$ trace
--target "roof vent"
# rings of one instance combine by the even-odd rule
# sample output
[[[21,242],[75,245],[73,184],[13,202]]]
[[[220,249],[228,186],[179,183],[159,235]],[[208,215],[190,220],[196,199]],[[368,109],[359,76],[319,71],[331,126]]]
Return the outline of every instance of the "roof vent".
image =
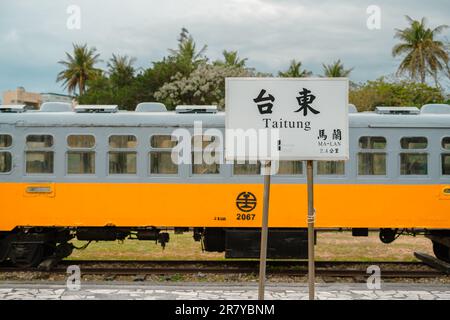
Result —
[[[446,104],[425,104],[427,105],[422,106],[421,111],[422,114],[450,114],[450,105]]]
[[[219,112],[216,105],[178,105],[175,109],[177,114],[178,113],[205,113],[210,114]]]
[[[26,111],[26,105],[0,105],[0,112],[3,113],[21,113]]]
[[[379,106],[375,108],[375,112],[378,114],[397,115],[416,115],[420,113],[420,110],[416,107],[381,107]]]
[[[355,105],[353,104],[348,104],[348,113],[358,113],[358,111]]]
[[[47,103],[43,103],[40,109],[41,112],[71,112],[72,110],[72,106],[70,103],[52,102],[45,102]]]
[[[115,113],[119,110],[117,105],[79,105],[74,108],[75,112],[80,113]]]
[[[139,103],[136,108],[135,111],[136,112],[166,112],[167,110],[165,105],[161,103],[151,102],[146,102],[142,103]]]

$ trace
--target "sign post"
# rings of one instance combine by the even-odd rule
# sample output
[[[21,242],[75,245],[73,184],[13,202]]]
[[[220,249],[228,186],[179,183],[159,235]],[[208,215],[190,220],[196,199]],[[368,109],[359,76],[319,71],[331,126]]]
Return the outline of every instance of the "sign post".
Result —
[[[267,253],[268,231],[269,203],[270,193],[270,183],[271,161],[262,162],[262,166],[264,171],[264,183],[263,206],[262,228],[261,233],[260,258],[259,282],[258,297],[259,300],[264,300],[265,285],[266,277],[266,267]]]
[[[299,228],[308,227],[308,278],[310,300],[315,298],[314,240],[315,224],[313,165],[313,160],[340,161],[349,159],[348,127],[348,79],[344,78],[226,78],[225,105],[226,109],[225,120],[225,159],[238,161],[261,161],[264,178],[263,210],[261,218],[261,247],[260,258],[259,299],[264,299],[268,236],[270,224],[269,215],[270,176],[274,167],[278,169],[278,161],[307,161],[307,205],[301,208],[307,208],[307,219],[292,217]],[[271,208],[277,211],[277,201]]]
[[[307,190],[308,212],[308,280],[309,296],[309,300],[315,300],[315,265],[314,242],[314,223],[315,219],[314,204],[314,197],[313,190],[314,186],[313,175],[313,161],[308,159],[307,164]]]

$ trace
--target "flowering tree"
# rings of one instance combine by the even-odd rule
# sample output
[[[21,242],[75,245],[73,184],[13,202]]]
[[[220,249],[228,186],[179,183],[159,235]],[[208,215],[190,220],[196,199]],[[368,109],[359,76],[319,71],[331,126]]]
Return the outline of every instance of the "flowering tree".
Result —
[[[166,104],[169,108],[173,108],[177,105],[183,104],[194,105],[217,105],[222,111],[224,107],[225,89],[225,77],[249,77],[254,76],[254,72],[250,70],[242,68],[223,65],[218,65],[202,63],[188,76],[184,76],[179,72],[172,78],[170,82],[164,84],[154,95],[157,100]]]

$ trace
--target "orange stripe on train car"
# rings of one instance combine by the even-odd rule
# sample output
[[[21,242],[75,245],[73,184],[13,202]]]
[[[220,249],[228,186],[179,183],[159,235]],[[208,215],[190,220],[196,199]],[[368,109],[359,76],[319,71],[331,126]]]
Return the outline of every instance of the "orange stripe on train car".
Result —
[[[260,227],[261,221],[263,184],[192,184],[106,183],[0,183],[0,230],[10,230],[17,226],[103,226],[107,225],[126,226],[206,227]],[[333,185],[317,184],[315,188],[316,227],[421,228],[450,228],[450,198],[443,193],[449,185]],[[269,223],[271,227],[306,227],[306,186],[297,184],[272,184],[271,189],[270,216]],[[242,212],[236,207],[236,198],[243,191],[253,193],[257,199],[257,206],[243,219],[237,219]]]

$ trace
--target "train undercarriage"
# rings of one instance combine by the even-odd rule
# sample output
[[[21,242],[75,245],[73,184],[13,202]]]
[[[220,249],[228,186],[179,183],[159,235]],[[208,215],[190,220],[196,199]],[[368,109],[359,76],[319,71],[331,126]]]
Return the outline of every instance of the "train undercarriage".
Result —
[[[164,248],[170,239],[169,233],[158,228],[96,227],[64,228],[17,228],[10,232],[0,232],[0,263],[7,261],[18,267],[36,267],[46,260],[60,260],[71,255],[73,249],[82,249],[86,247],[93,241],[110,241],[130,239],[149,241],[153,241]],[[213,252],[224,252],[226,258],[253,258],[259,258],[260,242],[260,230],[253,228],[173,228],[175,233],[193,231],[193,240],[201,242],[202,251]],[[270,228],[269,234],[267,257],[271,259],[307,259],[307,230],[298,228]],[[414,230],[380,229],[379,234],[380,240],[384,243],[390,243],[405,233],[411,235],[423,234],[432,241],[434,254],[438,259],[450,263],[450,230]],[[365,228],[353,228],[352,232],[353,236],[368,236],[369,230]],[[78,248],[70,242],[74,239],[86,241],[86,245]]]

